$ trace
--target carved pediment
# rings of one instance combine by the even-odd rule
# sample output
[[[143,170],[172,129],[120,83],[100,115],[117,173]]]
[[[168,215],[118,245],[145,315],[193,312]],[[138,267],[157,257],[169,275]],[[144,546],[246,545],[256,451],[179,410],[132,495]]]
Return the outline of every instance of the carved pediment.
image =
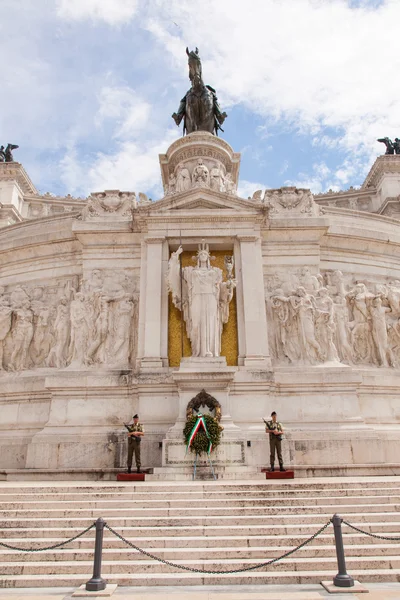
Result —
[[[161,213],[169,213],[173,214],[182,211],[196,211],[200,212],[218,210],[222,210],[240,212],[253,212],[258,213],[260,210],[260,204],[250,200],[245,200],[233,195],[202,189],[194,189],[184,193],[168,196],[163,199],[153,203],[149,208],[150,214]]]

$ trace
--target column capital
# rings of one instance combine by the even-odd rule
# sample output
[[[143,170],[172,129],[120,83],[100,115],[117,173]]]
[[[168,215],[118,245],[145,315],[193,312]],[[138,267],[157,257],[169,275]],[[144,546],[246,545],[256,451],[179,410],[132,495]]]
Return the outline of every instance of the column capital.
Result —
[[[164,236],[157,236],[159,237],[153,236],[155,237],[149,237],[144,239],[145,243],[149,244],[153,244],[162,243],[166,240],[166,237]]]
[[[255,242],[259,240],[260,240],[260,236],[256,235],[240,235],[240,234],[236,236],[239,242]]]

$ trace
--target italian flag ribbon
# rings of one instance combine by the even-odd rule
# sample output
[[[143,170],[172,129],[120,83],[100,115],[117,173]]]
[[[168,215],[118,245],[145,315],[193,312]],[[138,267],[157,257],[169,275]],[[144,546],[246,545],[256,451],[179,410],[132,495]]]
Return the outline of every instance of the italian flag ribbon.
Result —
[[[201,428],[203,428],[206,434],[209,441],[209,445],[208,448],[207,453],[210,454],[212,450],[212,444],[210,435],[207,429],[206,423],[203,415],[199,413],[197,416],[197,420],[190,434],[186,449],[186,453],[188,452],[196,435]]]

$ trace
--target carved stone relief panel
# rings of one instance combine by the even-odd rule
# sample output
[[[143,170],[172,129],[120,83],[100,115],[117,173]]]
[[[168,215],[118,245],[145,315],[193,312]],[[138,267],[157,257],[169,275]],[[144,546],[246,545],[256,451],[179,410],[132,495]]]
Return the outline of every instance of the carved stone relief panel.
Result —
[[[107,190],[103,192],[93,193],[88,198],[87,203],[82,212],[82,219],[84,220],[114,217],[121,219],[131,220],[133,211],[137,206],[136,196],[135,192],[122,192],[118,190]]]
[[[305,267],[297,271],[289,271],[282,277],[275,273],[266,276],[266,299],[271,351],[276,364],[315,364],[329,362],[338,362],[357,365],[371,365],[379,367],[400,367],[400,281],[372,281],[356,279],[350,274],[343,275],[342,271],[331,271],[313,274],[310,268]]]
[[[266,190],[263,198],[259,198],[261,204],[265,205],[268,209],[270,218],[279,218],[283,216],[293,216],[314,217],[320,215],[320,208],[314,200],[312,193],[309,189],[301,189],[294,187],[282,187],[277,189]]]
[[[94,365],[129,367],[136,353],[138,320],[138,308],[139,284],[137,274],[132,271],[106,271],[94,270],[79,282],[77,277],[36,284],[0,287],[0,371],[17,371],[44,367],[51,368],[80,367]]]
[[[171,163],[168,183],[165,189],[165,195],[171,195],[188,191],[193,188],[208,188],[218,192],[223,192],[236,195],[236,186],[233,180],[231,173],[227,171],[225,164],[217,158],[211,157],[207,155],[203,157],[191,158],[184,159],[175,166]]]

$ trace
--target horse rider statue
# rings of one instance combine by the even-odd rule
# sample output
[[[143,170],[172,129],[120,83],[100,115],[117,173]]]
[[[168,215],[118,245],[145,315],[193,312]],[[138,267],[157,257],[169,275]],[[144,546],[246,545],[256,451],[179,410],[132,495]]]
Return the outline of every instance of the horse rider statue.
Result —
[[[194,51],[189,51],[186,47],[186,52],[188,56],[189,74],[189,78],[191,82],[191,88],[182,99],[177,113],[173,113],[172,117],[178,126],[184,120],[183,134],[189,134],[196,131],[207,131],[218,136],[218,130],[224,131],[220,128],[227,116],[226,112],[221,112],[215,89],[208,85],[205,85],[202,78],[202,67],[198,48]]]
[[[4,145],[0,146],[0,162],[14,162],[12,151],[18,148],[19,148],[19,146],[14,144],[8,143],[7,147],[4,150]]]
[[[386,151],[385,154],[387,155],[400,154],[400,139],[396,137],[394,143],[390,138],[386,137],[383,137],[385,138],[380,138],[376,140],[379,142],[384,143],[386,147]]]

